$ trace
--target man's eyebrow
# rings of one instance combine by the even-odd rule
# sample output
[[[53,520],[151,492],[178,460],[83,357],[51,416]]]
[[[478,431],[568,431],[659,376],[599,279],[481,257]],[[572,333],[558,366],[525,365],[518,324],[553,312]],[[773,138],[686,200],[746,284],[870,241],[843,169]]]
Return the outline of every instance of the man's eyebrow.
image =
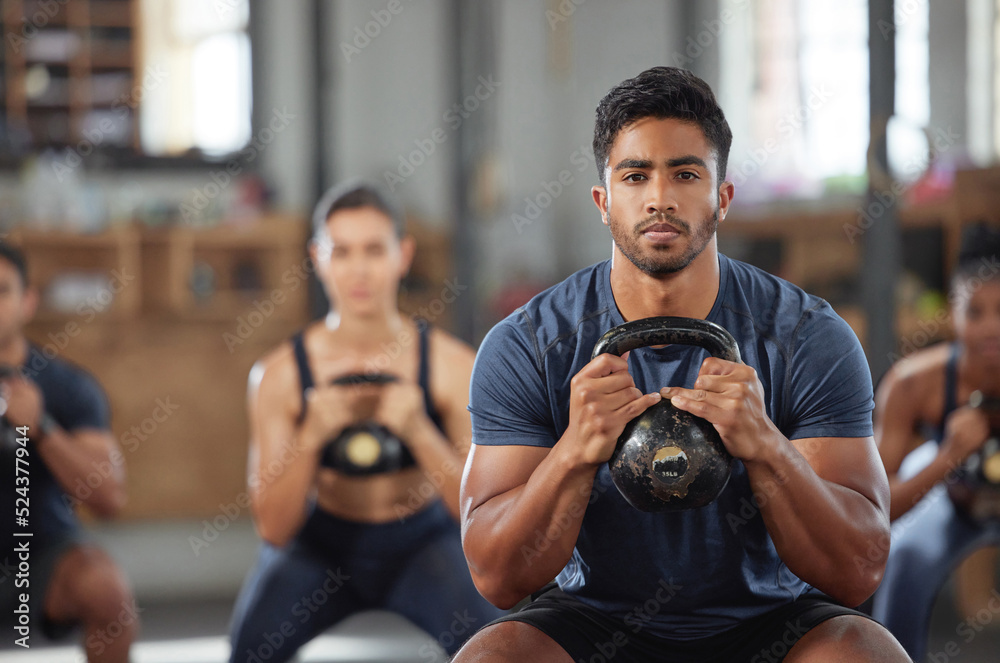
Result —
[[[670,168],[687,165],[696,165],[708,170],[706,162],[701,158],[695,155],[685,155],[683,156],[674,158],[667,160],[667,167]],[[621,170],[634,168],[637,169],[649,169],[653,167],[653,163],[651,160],[639,159],[623,159],[615,165],[613,172],[617,172]]]
[[[652,168],[652,161],[648,160],[632,159],[624,159],[618,163],[614,168],[613,172],[617,172],[621,170],[634,168],[639,169],[648,169]]]
[[[686,165],[696,165],[708,170],[708,167],[705,161],[696,155],[687,155],[668,160],[667,166],[671,168]]]

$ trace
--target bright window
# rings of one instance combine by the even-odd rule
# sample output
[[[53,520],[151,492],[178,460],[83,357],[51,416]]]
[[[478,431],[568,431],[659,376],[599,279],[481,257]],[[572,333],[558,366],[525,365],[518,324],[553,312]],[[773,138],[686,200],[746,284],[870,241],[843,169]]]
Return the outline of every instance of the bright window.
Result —
[[[734,140],[729,165],[729,177],[738,185],[742,201],[793,197],[814,198],[841,192],[859,193],[865,188],[869,138],[869,78],[868,9],[866,0],[723,0],[722,9],[728,12],[728,32],[720,42],[722,62],[719,98],[734,130]],[[896,107],[903,110],[897,120],[912,129],[891,142],[894,162],[907,159],[927,145],[921,132],[929,119],[927,0],[910,0],[897,4],[896,22],[886,29],[895,30],[897,55]]]
[[[219,156],[238,151],[250,140],[251,102],[250,48],[248,32],[249,0],[142,0],[143,55],[142,60],[144,94],[140,110],[140,136],[143,152],[158,156],[174,156],[194,152],[210,156]]]

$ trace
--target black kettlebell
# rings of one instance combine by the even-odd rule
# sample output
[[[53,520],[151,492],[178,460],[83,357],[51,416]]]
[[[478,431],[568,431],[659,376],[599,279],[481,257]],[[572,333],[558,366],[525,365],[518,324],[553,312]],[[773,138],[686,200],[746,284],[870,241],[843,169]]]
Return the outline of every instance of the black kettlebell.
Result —
[[[608,464],[614,484],[629,504],[642,511],[676,511],[704,506],[716,499],[728,482],[734,461],[712,424],[701,418],[676,408],[665,398],[626,424]],[[738,347],[734,338],[722,326],[703,320],[675,317],[653,317],[628,322],[607,331],[594,346],[592,359],[605,352],[620,355],[630,350],[653,345],[682,344],[703,347],[716,357],[735,362],[741,361]]]
[[[969,406],[981,410],[989,420],[990,432],[989,436],[980,448],[969,456],[955,471],[954,479],[946,483],[949,496],[959,508],[974,519],[980,521],[1000,519],[1000,399],[985,396],[982,392],[977,390],[970,395]]]
[[[320,464],[347,475],[360,476],[394,472],[414,463],[413,458],[405,444],[385,427],[372,421],[364,421],[347,427],[325,445],[321,458]],[[345,386],[382,385],[397,381],[396,376],[387,374],[350,374],[331,380],[331,385]]]

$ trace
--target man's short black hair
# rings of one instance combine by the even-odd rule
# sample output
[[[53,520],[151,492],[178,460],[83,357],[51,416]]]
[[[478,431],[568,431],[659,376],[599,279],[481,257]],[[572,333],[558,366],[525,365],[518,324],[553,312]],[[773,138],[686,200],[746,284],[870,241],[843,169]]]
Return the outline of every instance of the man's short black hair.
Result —
[[[974,278],[982,280],[987,280],[1000,278],[1000,226],[981,221],[967,227],[963,232],[958,258],[952,276],[953,287],[962,281]]]
[[[401,210],[382,188],[377,185],[360,180],[349,180],[334,186],[327,190],[318,203],[313,214],[313,224],[314,236],[318,236],[325,231],[327,221],[332,214],[339,210],[372,207],[385,214],[390,219],[398,238],[405,234],[404,217]]]
[[[593,146],[600,181],[605,184],[605,172],[611,147],[618,133],[630,124],[647,117],[660,119],[673,118],[694,122],[701,128],[708,142],[716,152],[718,179],[720,183],[724,180],[732,138],[731,130],[711,88],[703,80],[686,70],[673,67],[660,66],[649,69],[611,89],[597,106]]]
[[[25,256],[20,249],[4,241],[0,240],[0,258],[6,261],[15,267],[20,277],[22,283],[22,287],[27,287],[29,283]]]

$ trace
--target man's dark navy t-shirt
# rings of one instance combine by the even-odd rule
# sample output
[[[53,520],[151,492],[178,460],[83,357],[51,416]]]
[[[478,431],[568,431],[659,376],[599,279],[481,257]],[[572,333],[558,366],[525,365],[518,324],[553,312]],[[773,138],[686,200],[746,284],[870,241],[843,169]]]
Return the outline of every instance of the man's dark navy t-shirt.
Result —
[[[23,370],[25,376],[36,383],[42,394],[45,408],[63,429],[70,432],[85,428],[109,430],[110,414],[107,399],[99,384],[85,371],[56,357],[48,358],[36,347],[32,346]],[[29,443],[30,482],[29,486],[30,514],[29,528],[33,533],[33,545],[36,549],[77,529],[80,525],[68,498],[37,451],[33,451]],[[0,453],[0,466],[8,479],[3,482],[7,487],[0,492],[4,498],[4,533],[9,537],[13,531],[25,531],[14,523],[15,502],[20,496],[15,491],[15,450],[4,448]],[[37,431],[29,431],[29,439],[33,439]],[[80,490],[89,489],[86,485],[81,484]]]
[[[573,596],[663,637],[690,639],[709,636],[794,599],[810,588],[780,560],[752,496],[745,467],[738,460],[728,485],[715,503],[683,512],[646,513],[632,508],[614,487],[606,464],[599,469],[573,556],[557,579],[561,588]],[[868,364],[855,334],[826,302],[756,268],[720,255],[720,290],[707,319],[726,328],[737,339],[743,361],[755,369],[762,384],[768,416],[788,439],[872,436],[873,393]],[[603,332],[624,322],[612,296],[609,260],[585,269],[539,295],[494,327],[483,341],[475,363],[470,396],[474,444],[553,447],[568,426],[571,378],[590,361],[593,347]],[[648,394],[665,386],[692,386],[707,351],[688,346],[637,349],[629,355],[629,371],[639,389]],[[527,548],[522,551],[528,559],[538,552]]]

